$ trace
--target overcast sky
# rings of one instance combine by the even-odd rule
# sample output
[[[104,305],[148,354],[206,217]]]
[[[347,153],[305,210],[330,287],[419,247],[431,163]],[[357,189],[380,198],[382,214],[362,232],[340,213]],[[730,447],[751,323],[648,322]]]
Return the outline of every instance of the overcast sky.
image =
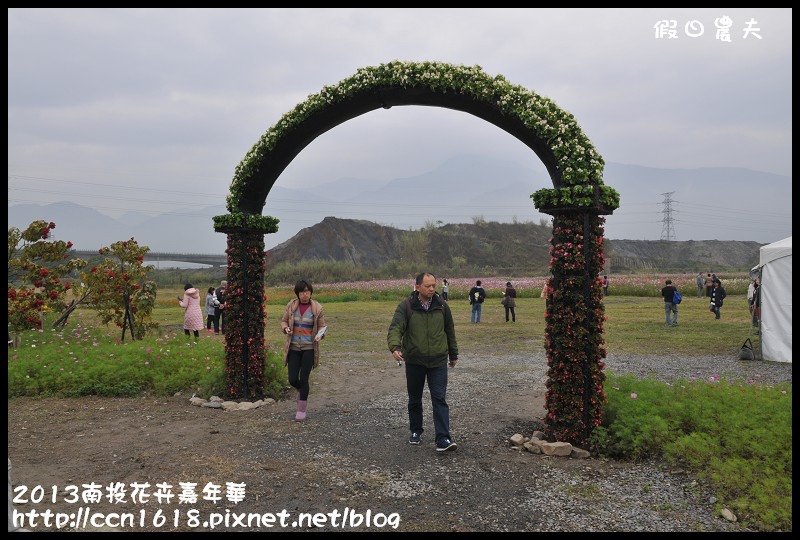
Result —
[[[436,61],[480,67],[554,101],[573,115],[607,162],[666,168],[739,167],[792,176],[792,12],[785,8],[505,9],[8,9],[8,146],[9,204],[73,201],[115,216],[129,210],[157,213],[173,209],[223,204],[236,166],[264,132],[307,96],[354,74],[358,68],[394,61]],[[490,123],[462,112],[430,107],[398,107],[366,113],[317,137],[288,167],[275,185],[302,188],[347,177],[387,180],[421,174],[459,154],[487,155],[544,170],[533,151]],[[717,39],[716,23],[729,23],[729,41]],[[657,37],[659,22],[674,27],[674,38]]]

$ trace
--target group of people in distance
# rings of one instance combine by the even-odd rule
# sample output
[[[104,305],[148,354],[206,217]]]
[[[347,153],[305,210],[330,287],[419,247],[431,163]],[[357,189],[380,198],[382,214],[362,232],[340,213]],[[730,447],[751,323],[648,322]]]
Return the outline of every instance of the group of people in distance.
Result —
[[[709,273],[705,276],[700,271],[695,279],[697,288],[697,298],[709,298],[709,312],[714,313],[716,321],[721,318],[721,309],[727,294],[719,278],[713,273]],[[666,326],[678,326],[678,306],[673,300],[676,289],[671,280],[666,280],[665,285],[660,292],[664,301],[666,320]],[[747,296],[753,326],[757,328],[760,315],[760,278],[754,278],[749,285]],[[671,320],[670,314],[674,315]]]
[[[482,285],[482,280],[477,280],[475,284],[469,291],[468,295],[471,308],[471,323],[478,324],[481,322],[482,310],[482,306],[486,298],[486,292]],[[516,312],[515,314],[517,292],[510,281],[508,281],[502,294],[502,304],[505,309],[505,322],[516,322]],[[443,295],[443,299],[447,300],[447,297]],[[448,280],[444,280],[445,285]]]
[[[206,317],[204,322],[203,312],[200,302],[200,292],[190,283],[186,283],[184,287],[184,297],[177,296],[178,303],[184,310],[184,322],[183,326],[185,335],[190,338],[193,332],[195,339],[199,338],[199,332],[205,327],[209,333],[213,325],[215,334],[224,334],[224,320],[225,298],[227,286],[227,281],[223,280],[218,288],[209,287],[205,301],[205,309]]]

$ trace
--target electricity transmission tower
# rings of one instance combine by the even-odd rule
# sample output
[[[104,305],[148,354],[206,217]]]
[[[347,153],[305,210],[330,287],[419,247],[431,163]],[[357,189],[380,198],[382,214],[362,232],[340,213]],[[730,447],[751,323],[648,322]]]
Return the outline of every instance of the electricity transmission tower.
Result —
[[[661,240],[674,241],[676,240],[674,229],[672,213],[672,201],[671,196],[676,192],[671,192],[664,193],[660,194],[665,197],[663,202],[664,208],[662,212],[663,214]]]

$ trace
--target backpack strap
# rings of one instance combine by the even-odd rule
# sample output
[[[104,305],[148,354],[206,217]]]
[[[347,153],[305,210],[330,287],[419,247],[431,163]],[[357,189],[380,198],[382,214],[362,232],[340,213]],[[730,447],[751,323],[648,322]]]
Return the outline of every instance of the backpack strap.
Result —
[[[405,305],[407,322],[410,321],[413,312],[410,303],[410,298],[406,298],[404,301]]]

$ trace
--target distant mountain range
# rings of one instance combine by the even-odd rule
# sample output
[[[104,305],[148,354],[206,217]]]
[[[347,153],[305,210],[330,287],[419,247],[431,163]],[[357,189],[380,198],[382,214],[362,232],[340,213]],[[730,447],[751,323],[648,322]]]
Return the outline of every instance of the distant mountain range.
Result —
[[[545,172],[520,165],[476,156],[457,156],[425,174],[383,182],[369,179],[345,178],[308,189],[292,189],[277,185],[271,190],[262,213],[279,218],[279,231],[264,238],[270,249],[328,217],[365,220],[402,230],[418,229],[431,224],[441,225],[480,221],[504,223],[549,222],[550,216],[539,214],[534,208],[529,194],[551,184]],[[765,244],[791,235],[791,177],[739,168],[663,169],[607,163],[603,181],[621,193],[621,207],[605,221],[607,238],[657,240],[665,235],[676,240],[739,240]],[[223,253],[226,247],[225,235],[213,232],[212,216],[227,214],[223,200],[219,205],[152,216],[134,212],[115,219],[89,207],[72,202],[8,205],[8,225],[24,228],[36,218],[56,222],[55,238],[72,241],[76,248],[91,250],[133,237],[152,251],[188,253]]]

